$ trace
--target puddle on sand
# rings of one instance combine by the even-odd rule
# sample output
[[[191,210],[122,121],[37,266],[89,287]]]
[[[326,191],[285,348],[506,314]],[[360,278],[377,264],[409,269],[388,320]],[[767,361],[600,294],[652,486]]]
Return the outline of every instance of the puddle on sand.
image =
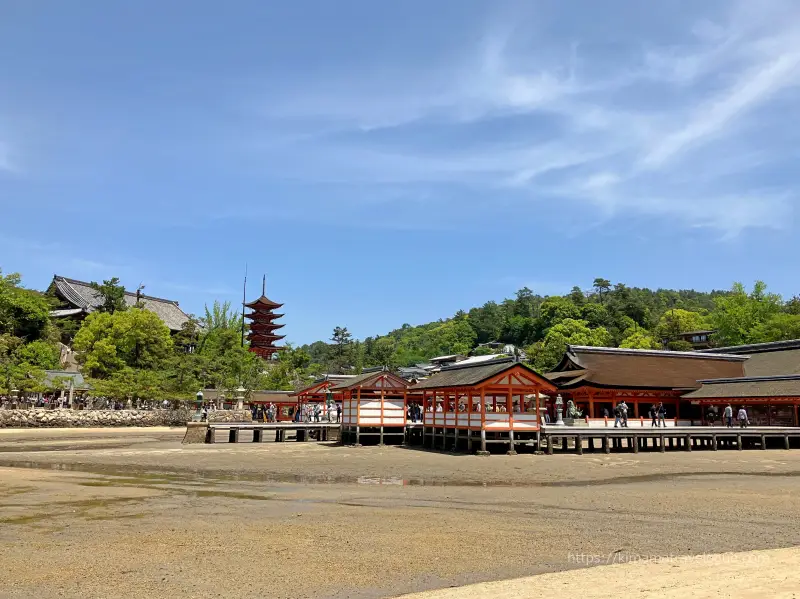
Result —
[[[377,485],[398,486],[519,488],[534,487],[580,487],[627,484],[678,480],[683,478],[732,476],[741,477],[776,477],[787,478],[800,476],[800,471],[775,472],[771,471],[751,472],[726,471],[685,472],[632,475],[593,479],[541,481],[532,480],[511,482],[507,481],[458,479],[448,480],[434,480],[417,477],[412,478],[289,473],[268,473],[248,472],[240,473],[184,470],[178,471],[155,471],[144,468],[138,468],[66,463],[45,464],[36,462],[4,460],[0,459],[0,467],[10,467],[67,471],[114,477],[107,480],[78,482],[84,486],[113,486],[132,485],[159,489],[156,485],[222,485],[232,482],[249,482],[321,485]],[[195,493],[215,493],[212,491],[199,491]]]

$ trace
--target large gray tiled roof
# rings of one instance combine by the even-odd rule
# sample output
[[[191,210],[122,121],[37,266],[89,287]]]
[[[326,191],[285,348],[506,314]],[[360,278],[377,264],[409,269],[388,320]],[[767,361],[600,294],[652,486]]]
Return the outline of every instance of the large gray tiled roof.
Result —
[[[774,342],[717,348],[710,350],[719,353],[742,355],[748,355],[751,357],[744,363],[745,376],[754,377],[800,374],[800,339]]]
[[[685,352],[593,347],[570,345],[561,361],[547,377],[558,382],[560,388],[568,388],[586,384],[602,387],[658,389],[692,389],[701,386],[697,381],[703,379],[740,377],[745,374],[743,365],[748,356],[715,353]],[[573,373],[575,378],[569,378]]]
[[[800,375],[787,375],[780,376],[744,377],[701,381],[702,387],[683,396],[686,399],[694,400],[707,399],[742,399],[758,397],[800,397]]]
[[[52,281],[58,295],[73,306],[90,312],[95,310],[102,305],[102,299],[99,293],[93,289],[89,283],[56,275]],[[165,325],[173,331],[179,331],[183,325],[189,320],[189,316],[183,312],[176,301],[144,295],[140,295],[140,299],[145,309],[153,312],[163,321]],[[136,306],[136,293],[126,292],[124,298],[125,303],[130,307]]]

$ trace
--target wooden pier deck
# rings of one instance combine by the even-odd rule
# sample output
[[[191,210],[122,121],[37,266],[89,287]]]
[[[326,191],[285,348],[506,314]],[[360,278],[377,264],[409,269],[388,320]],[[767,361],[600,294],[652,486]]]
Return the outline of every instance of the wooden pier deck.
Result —
[[[187,432],[183,443],[216,443],[216,432],[228,432],[228,443],[236,443],[247,440],[240,437],[242,432],[252,432],[252,436],[249,440],[255,443],[265,442],[265,432],[275,442],[287,441],[287,432],[294,433],[295,441],[340,441],[341,424],[330,422],[281,422],[271,423],[249,422],[233,422],[229,423],[215,422],[193,422],[187,424]]]
[[[547,454],[552,454],[559,445],[562,451],[572,450],[581,455],[585,449],[592,451],[598,450],[608,453],[612,451],[629,451],[635,453],[646,450],[653,451],[706,449],[710,450],[758,448],[764,450],[770,446],[783,449],[800,448],[800,427],[754,427],[738,428],[699,426],[687,426],[656,428],[625,427],[613,428],[571,427],[548,425],[542,427],[541,436],[542,447],[546,449]]]

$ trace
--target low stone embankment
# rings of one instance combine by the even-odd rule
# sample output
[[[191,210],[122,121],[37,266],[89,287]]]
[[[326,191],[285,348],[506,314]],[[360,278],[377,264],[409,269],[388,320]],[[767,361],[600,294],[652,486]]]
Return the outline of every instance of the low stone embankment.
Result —
[[[188,409],[128,410],[81,410],[59,409],[27,409],[23,410],[8,409],[0,411],[0,428],[60,428],[83,427],[116,427],[183,426],[195,415],[194,410]],[[251,420],[250,410],[218,410],[209,412],[209,420],[213,422],[247,422]]]

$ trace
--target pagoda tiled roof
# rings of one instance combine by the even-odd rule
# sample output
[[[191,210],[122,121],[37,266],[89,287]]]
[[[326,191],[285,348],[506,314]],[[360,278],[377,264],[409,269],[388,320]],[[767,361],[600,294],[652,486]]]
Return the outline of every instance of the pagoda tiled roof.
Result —
[[[275,309],[279,308],[283,306],[283,304],[274,302],[268,298],[264,295],[263,295],[254,301],[249,303],[246,303],[245,306],[252,309]]]

